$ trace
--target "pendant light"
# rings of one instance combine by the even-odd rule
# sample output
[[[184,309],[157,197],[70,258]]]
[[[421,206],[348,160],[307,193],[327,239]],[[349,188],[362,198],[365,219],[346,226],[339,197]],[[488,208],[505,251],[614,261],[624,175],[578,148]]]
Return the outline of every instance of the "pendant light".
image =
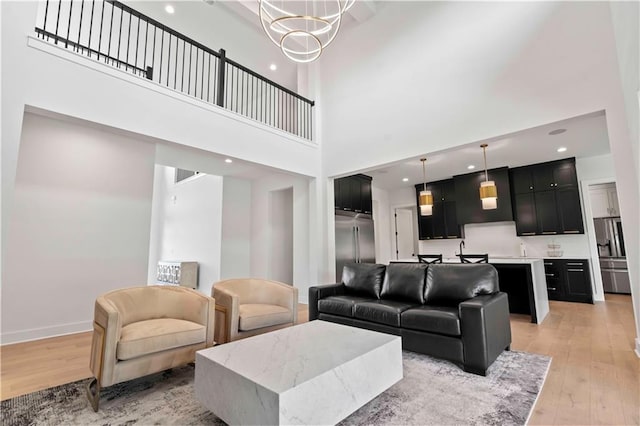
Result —
[[[485,171],[485,181],[481,183],[479,190],[480,196],[482,203],[482,208],[485,210],[497,209],[497,189],[494,181],[488,180],[487,164],[486,159],[486,148],[489,146],[486,144],[482,144],[481,147],[483,150],[484,161]]]
[[[424,190],[420,191],[419,197],[420,213],[423,216],[432,216],[433,199],[431,191],[426,189],[426,177],[425,168],[426,158],[421,158],[420,161],[422,162],[423,174],[423,189]]]

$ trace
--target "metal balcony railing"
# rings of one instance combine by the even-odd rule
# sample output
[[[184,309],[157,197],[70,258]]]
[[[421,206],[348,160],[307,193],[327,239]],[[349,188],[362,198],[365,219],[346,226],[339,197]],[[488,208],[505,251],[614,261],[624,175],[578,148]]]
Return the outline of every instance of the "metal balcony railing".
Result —
[[[308,140],[313,140],[313,102],[228,58],[224,49],[215,51],[139,12],[117,1],[107,0],[46,0],[41,2],[36,29],[38,37],[86,56],[148,79],[169,88],[219,106]]]

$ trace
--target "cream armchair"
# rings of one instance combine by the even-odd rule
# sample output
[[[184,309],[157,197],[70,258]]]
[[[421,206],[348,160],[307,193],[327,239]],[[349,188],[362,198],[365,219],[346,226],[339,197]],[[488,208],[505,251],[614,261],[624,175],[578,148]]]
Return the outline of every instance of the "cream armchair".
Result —
[[[192,362],[194,362],[196,351],[213,345],[214,334],[215,300],[190,288],[169,286],[145,286],[115,290],[98,297],[95,303],[94,318],[94,330],[91,351],[90,368],[95,378],[87,386],[87,395],[94,410],[98,411],[101,388]]]
[[[250,278],[231,279],[218,282],[213,285],[212,295],[216,301],[216,330],[215,337],[217,343],[224,343],[290,326],[296,323],[297,319],[298,289],[290,285],[274,281]]]

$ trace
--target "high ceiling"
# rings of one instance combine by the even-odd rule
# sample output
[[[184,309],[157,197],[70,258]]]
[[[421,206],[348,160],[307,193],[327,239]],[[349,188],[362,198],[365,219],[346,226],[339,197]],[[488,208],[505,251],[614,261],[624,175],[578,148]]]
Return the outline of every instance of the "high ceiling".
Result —
[[[605,113],[597,112],[494,138],[465,145],[446,151],[424,153],[427,158],[426,167],[426,180],[433,181],[449,178],[455,175],[483,170],[483,155],[479,144],[487,142],[487,165],[489,169],[504,166],[513,167],[571,157],[581,158],[606,154],[610,152]],[[362,172],[373,177],[374,185],[382,189],[391,190],[406,187],[410,187],[423,181],[421,155],[395,163],[373,168]],[[552,135],[548,133],[558,129],[567,129],[563,133]],[[561,153],[556,150],[562,146],[567,150]],[[474,169],[467,169],[471,165],[475,165]],[[403,178],[409,178],[406,183]]]

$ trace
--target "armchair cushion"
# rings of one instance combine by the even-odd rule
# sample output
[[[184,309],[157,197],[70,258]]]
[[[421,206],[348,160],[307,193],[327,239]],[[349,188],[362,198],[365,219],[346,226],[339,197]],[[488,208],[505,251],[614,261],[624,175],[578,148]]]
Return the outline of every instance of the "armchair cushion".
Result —
[[[149,354],[165,351],[170,349],[206,342],[206,327],[202,325],[189,321],[177,319],[165,318],[134,322],[122,328],[120,340],[117,345],[116,355],[118,360],[126,360]]]
[[[497,270],[490,264],[435,264],[429,266],[427,273],[425,292],[425,303],[429,305],[450,306],[456,306],[463,301],[471,299],[479,295],[493,294],[499,291]]]
[[[293,322],[293,313],[289,310],[280,306],[265,304],[239,304],[239,331],[247,331],[270,326]]]

